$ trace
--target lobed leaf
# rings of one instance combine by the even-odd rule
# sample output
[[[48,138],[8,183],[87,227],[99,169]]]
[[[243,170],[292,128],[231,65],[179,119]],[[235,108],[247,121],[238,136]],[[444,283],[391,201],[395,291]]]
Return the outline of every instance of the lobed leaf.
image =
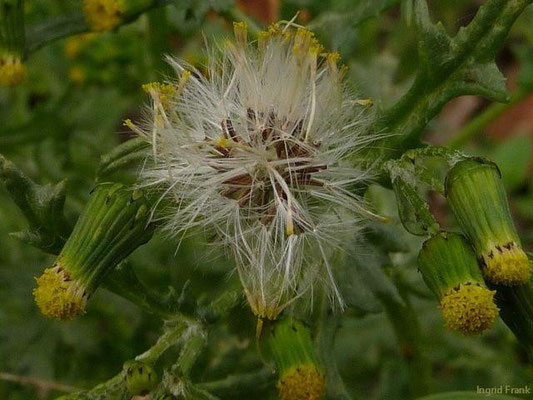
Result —
[[[71,229],[64,216],[63,211],[65,200],[65,180],[53,186],[36,184],[12,163],[0,155],[0,179],[5,185],[10,195],[21,210],[29,223],[29,227],[26,231],[15,233],[14,236],[48,253],[58,254],[70,233]]]
[[[391,155],[396,154],[407,148],[420,146],[420,135],[431,120],[450,99],[463,95],[479,95],[494,101],[505,102],[510,99],[505,86],[505,79],[493,61],[496,53],[503,43],[514,21],[533,0],[489,0],[483,4],[470,24],[462,29],[453,37],[448,34],[440,23],[435,24],[431,22],[427,5],[425,0],[416,0],[414,7],[414,17],[418,35],[419,69],[413,84],[406,94],[392,107],[384,111],[375,127],[377,131],[388,131],[396,134],[392,139],[395,145],[389,146]]]

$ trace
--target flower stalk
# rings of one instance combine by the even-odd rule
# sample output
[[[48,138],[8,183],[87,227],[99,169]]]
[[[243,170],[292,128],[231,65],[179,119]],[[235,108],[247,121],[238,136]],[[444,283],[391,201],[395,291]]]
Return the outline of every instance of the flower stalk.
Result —
[[[505,286],[496,286],[493,288],[497,289],[496,301],[500,309],[501,318],[514,334],[518,340],[528,353],[529,359],[533,361],[533,286],[531,282],[526,283],[528,284],[511,287]]]

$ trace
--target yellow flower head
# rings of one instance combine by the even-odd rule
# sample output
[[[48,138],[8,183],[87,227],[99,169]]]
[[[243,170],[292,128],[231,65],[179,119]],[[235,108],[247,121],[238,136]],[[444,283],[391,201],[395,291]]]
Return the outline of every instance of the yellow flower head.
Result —
[[[312,364],[305,364],[290,369],[284,374],[280,378],[277,384],[280,396],[282,400],[318,400],[325,392],[325,387],[326,387],[324,375]]]
[[[83,0],[83,9],[86,21],[93,31],[108,31],[114,29],[120,24],[123,13],[123,4],[121,0]]]
[[[72,280],[69,274],[58,263],[51,268],[47,268],[39,278],[36,278],[37,286],[33,291],[35,300],[41,311],[44,315],[62,320],[72,320],[77,316],[84,313],[88,297],[83,288],[76,281]]]
[[[449,329],[461,332],[465,335],[473,335],[481,333],[491,327],[499,311],[494,302],[494,296],[495,292],[488,289],[477,284],[462,284],[450,290],[450,291],[442,297],[440,305],[445,323]]]
[[[8,56],[0,56],[0,86],[15,86],[20,84],[24,82],[27,78],[27,67],[22,61],[20,57],[16,56],[6,55]]]
[[[531,274],[531,270],[530,263],[527,256],[521,248],[515,242],[511,242],[503,246],[495,246],[487,255],[483,255],[484,271],[485,278],[494,283],[509,286],[523,284],[529,281]]]

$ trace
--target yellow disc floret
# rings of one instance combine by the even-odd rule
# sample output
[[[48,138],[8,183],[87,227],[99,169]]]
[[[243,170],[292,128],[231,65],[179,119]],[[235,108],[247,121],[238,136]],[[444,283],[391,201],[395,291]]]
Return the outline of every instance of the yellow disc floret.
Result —
[[[280,396],[282,400],[318,400],[325,392],[325,379],[323,373],[317,370],[316,366],[312,364],[307,364],[296,367],[293,367],[283,374],[278,381],[277,386]]]
[[[108,31],[113,29],[120,24],[123,12],[122,0],[84,0],[83,9],[85,16],[87,22],[93,31]]]
[[[24,82],[27,78],[27,68],[20,58],[20,57],[8,55],[6,56],[0,56],[0,85],[5,86],[15,86]]]
[[[177,93],[177,87],[173,85],[165,83],[153,82],[142,85],[142,89],[147,93],[151,95],[153,99],[158,101],[163,104],[167,104]]]
[[[526,254],[515,242],[511,242],[503,246],[495,246],[487,255],[483,255],[484,266],[483,271],[485,276],[489,281],[494,283],[508,286],[524,284],[529,281],[531,274],[531,270],[530,263]]]
[[[60,266],[56,264],[54,267],[45,269],[44,273],[38,278],[36,278],[37,286],[33,291],[35,300],[41,311],[44,315],[62,320],[72,320],[77,316],[84,313],[88,297],[83,288],[79,286],[77,282],[71,279],[70,275]]]
[[[494,302],[494,296],[495,292],[477,284],[461,284],[451,290],[442,297],[440,305],[445,323],[449,329],[461,332],[465,335],[473,335],[478,334],[490,328],[499,311]]]

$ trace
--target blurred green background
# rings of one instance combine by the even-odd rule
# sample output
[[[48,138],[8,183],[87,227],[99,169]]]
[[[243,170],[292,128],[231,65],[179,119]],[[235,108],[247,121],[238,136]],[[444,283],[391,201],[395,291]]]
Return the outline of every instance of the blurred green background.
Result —
[[[167,53],[201,68],[205,60],[204,41],[222,40],[232,33],[232,21],[243,14],[264,26],[279,19],[290,19],[300,10],[298,22],[311,28],[328,48],[338,50],[349,69],[348,80],[362,98],[371,98],[377,108],[390,104],[409,87],[417,67],[416,40],[410,19],[409,1],[379,0],[373,2],[350,0],[241,0],[176,0],[166,7],[152,10],[114,32],[74,36],[50,43],[28,56],[29,82],[14,88],[0,88],[0,152],[37,182],[53,184],[67,178],[67,216],[72,223],[83,207],[94,184],[100,157],[133,135],[122,125],[125,119],[139,120],[148,100],[140,85],[174,75],[163,60]],[[4,188],[0,186],[0,373],[0,399],[52,399],[64,392],[48,384],[59,383],[78,388],[88,388],[115,375],[124,363],[154,343],[162,326],[160,320],[104,289],[97,291],[84,317],[65,324],[41,317],[31,295],[34,279],[54,259],[8,235],[21,230],[28,224]],[[497,108],[491,121],[475,129],[471,125],[476,116],[485,115],[494,106],[479,97],[462,97],[450,102],[428,128],[425,137],[429,142],[457,146],[469,153],[488,156],[499,164],[524,245],[533,250],[533,191],[531,163],[533,131],[533,25],[533,11],[531,7],[518,20],[497,59],[512,92],[519,94],[513,104]],[[421,325],[425,353],[432,366],[434,391],[455,390],[475,391],[477,387],[533,385],[533,370],[510,331],[501,323],[480,338],[464,338],[443,328],[436,302],[430,297],[413,263],[420,242],[406,234],[400,238],[408,247],[394,253],[392,264],[381,273],[418,289],[421,295],[410,297]],[[409,399],[407,370],[410,356],[367,281],[350,282],[357,303],[366,305],[347,309],[335,346],[342,376],[356,399]],[[166,292],[171,285],[179,290],[188,280],[193,296],[202,297],[226,284],[232,264],[193,237],[180,244],[160,235],[129,258],[142,280],[157,291]],[[237,354],[254,353],[254,320],[244,305],[226,325],[217,328],[210,341],[210,349],[203,363],[216,364],[209,372],[196,371],[200,380],[214,379],[261,364],[253,355],[229,362]],[[482,0],[429,1],[433,21],[441,20],[451,35],[471,20]],[[27,25],[36,24],[79,10],[81,2],[36,0],[26,3]],[[445,227],[448,222],[448,211],[437,195],[432,201],[433,210]],[[254,393],[254,398],[274,398],[272,392]],[[380,196],[391,201],[391,192],[382,192]],[[362,263],[370,267],[374,261],[365,259]]]

